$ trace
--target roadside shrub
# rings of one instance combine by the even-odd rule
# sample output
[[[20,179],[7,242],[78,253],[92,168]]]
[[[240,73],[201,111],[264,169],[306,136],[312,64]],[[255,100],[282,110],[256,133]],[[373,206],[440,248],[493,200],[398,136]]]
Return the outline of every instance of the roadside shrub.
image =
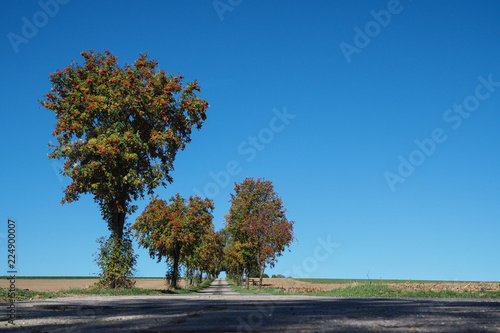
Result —
[[[100,269],[98,287],[107,289],[130,288],[134,287],[135,283],[131,278],[134,274],[138,255],[134,255],[129,225],[128,224],[122,239],[118,239],[111,236],[109,238],[101,237],[96,240],[99,245],[99,251],[94,253],[95,261]]]

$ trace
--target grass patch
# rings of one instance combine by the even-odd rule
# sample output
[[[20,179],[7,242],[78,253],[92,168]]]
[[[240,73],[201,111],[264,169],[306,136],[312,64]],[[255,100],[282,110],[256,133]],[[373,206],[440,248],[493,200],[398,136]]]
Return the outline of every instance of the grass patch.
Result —
[[[341,283],[345,284],[357,281],[358,285],[347,285],[346,287],[338,288],[323,292],[307,293],[285,293],[282,289],[276,288],[264,288],[259,292],[257,287],[251,287],[247,290],[237,286],[234,282],[228,279],[228,283],[233,290],[242,294],[261,294],[263,293],[277,295],[301,295],[316,296],[339,297],[389,297],[412,298],[500,298],[500,291],[481,291],[473,292],[469,291],[461,292],[444,290],[442,291],[413,291],[402,288],[394,288],[383,284],[366,282],[359,285],[359,280],[345,280],[335,279],[336,282],[322,282],[325,283]],[[306,282],[318,283],[310,280],[326,280],[331,281],[334,279],[295,279]],[[396,283],[390,281],[396,280],[387,280],[390,283]],[[444,281],[435,281],[439,283]]]
[[[439,292],[431,291],[405,291],[402,297],[419,297],[426,298],[430,297],[439,298],[500,298],[500,291],[483,291],[471,292],[467,291],[463,292],[449,291],[445,290],[443,291],[437,291]]]
[[[78,296],[92,295],[115,296],[146,295],[187,294],[196,293],[203,289],[207,288],[215,279],[210,279],[205,281],[201,284],[188,289],[167,290],[145,289],[140,288],[118,289],[99,289],[94,287],[84,288],[74,288],[52,292],[45,292],[21,289],[16,289],[15,294],[15,301],[29,300],[34,298],[37,296],[48,299],[50,298]],[[10,302],[8,295],[8,288],[0,288],[0,302]]]
[[[323,296],[349,297],[390,297],[391,293],[393,295],[395,290],[385,285],[365,284],[353,286],[347,286],[343,288],[337,288],[330,291],[322,292],[310,293],[306,293],[306,295]]]
[[[343,297],[392,297],[415,298],[500,298],[500,292],[496,291],[464,292],[450,291],[446,290],[440,291],[411,291],[403,289],[389,287],[385,285],[367,284],[362,284],[355,286],[349,286],[342,288],[337,288],[329,291],[313,293],[308,293],[305,295],[318,296]]]
[[[208,287],[214,282],[215,278],[213,278],[211,279],[205,280],[203,283],[197,286],[195,286],[187,290],[192,290],[193,292],[197,292],[202,290]]]
[[[233,291],[237,292],[241,294],[263,294],[261,293],[276,295],[286,295],[286,294],[282,289],[278,288],[269,288],[263,287],[259,293],[258,288],[259,287],[254,286],[250,286],[248,290],[243,288],[236,285],[233,280],[232,280],[228,278],[226,280]]]
[[[35,297],[37,295],[47,299],[49,298],[64,297],[64,295],[60,292],[46,292],[30,291],[23,289],[16,289],[15,296],[15,300],[17,301],[24,300],[28,300]],[[10,302],[10,298],[8,298],[9,289],[7,288],[0,288],[0,302]]]
[[[244,289],[236,284],[235,285],[234,281],[228,278],[226,278],[226,280],[229,286],[230,286],[232,290],[241,294],[252,294],[256,293],[257,289],[255,288],[251,288],[248,290]]]

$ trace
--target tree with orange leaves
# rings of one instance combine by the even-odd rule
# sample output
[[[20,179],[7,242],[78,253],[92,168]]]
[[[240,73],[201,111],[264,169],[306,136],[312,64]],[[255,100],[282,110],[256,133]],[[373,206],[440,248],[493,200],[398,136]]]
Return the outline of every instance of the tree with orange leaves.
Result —
[[[155,188],[172,182],[171,172],[176,155],[190,140],[193,127],[201,129],[209,103],[195,95],[200,89],[197,82],[193,81],[183,85],[182,76],[169,74],[157,70],[158,63],[143,54],[131,65],[120,66],[115,56],[109,50],[102,53],[88,51],[81,53],[85,64],[74,63],[49,75],[52,87],[41,104],[55,114],[56,124],[53,134],[58,140],[48,158],[64,159],[62,174],[71,178],[72,182],[66,188],[61,203],[77,201],[82,194],[92,195],[99,206],[117,247],[123,243],[125,217],[135,211],[133,201],[153,193]],[[110,287],[120,287],[119,278],[110,283]]]
[[[260,270],[259,290],[262,285],[262,278],[266,265],[273,266],[286,247],[290,245],[293,240],[293,227],[294,221],[288,221],[285,215],[285,210],[281,199],[275,191],[271,182],[261,179],[246,178],[243,182],[235,185],[235,194],[231,194],[231,205],[229,213],[225,216],[227,229],[234,245],[239,243],[240,247],[237,253],[243,262],[243,266],[246,276],[246,283],[245,288],[249,289],[249,272],[255,267]]]
[[[150,257],[159,261],[165,258],[169,267],[167,275],[172,288],[177,288],[177,280],[179,276],[179,265],[184,264],[189,264],[189,260],[194,254],[214,228],[212,221],[213,202],[208,199],[202,199],[198,196],[191,197],[187,201],[177,194],[169,199],[170,205],[164,200],[155,198],[148,204],[131,228],[139,240],[139,245],[149,250]]]

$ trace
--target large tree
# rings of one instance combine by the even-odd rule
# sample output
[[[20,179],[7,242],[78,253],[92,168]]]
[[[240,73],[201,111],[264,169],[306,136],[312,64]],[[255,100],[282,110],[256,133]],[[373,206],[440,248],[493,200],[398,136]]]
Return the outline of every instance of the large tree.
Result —
[[[185,200],[178,194],[170,199],[170,204],[164,200],[154,198],[148,205],[132,226],[135,236],[139,238],[139,245],[149,250],[150,256],[160,262],[164,257],[171,268],[167,274],[172,288],[177,288],[177,281],[179,274],[179,265],[187,264],[189,259],[193,257],[198,247],[200,247],[209,234],[213,232],[214,227],[212,221],[213,202],[208,199],[202,199],[197,196]]]
[[[277,259],[293,240],[293,227],[294,221],[288,221],[285,215],[285,210],[281,199],[275,191],[272,182],[261,179],[246,178],[243,182],[235,185],[235,194],[231,194],[231,206],[229,212],[226,216],[226,227],[234,244],[239,244],[239,256],[243,261],[243,265],[246,275],[246,288],[249,289],[249,277],[251,269],[255,267],[260,270],[259,290],[262,284],[262,278],[266,265],[273,266]]]
[[[99,205],[113,237],[120,243],[123,237],[125,217],[134,211],[133,201],[152,193],[157,186],[165,186],[172,181],[173,162],[179,149],[183,150],[190,137],[193,127],[200,129],[205,119],[208,103],[195,95],[200,90],[196,80],[183,85],[182,76],[170,74],[157,70],[158,63],[143,53],[132,65],[119,65],[115,56],[108,51],[101,53],[89,51],[81,53],[85,64],[74,63],[49,75],[52,87],[41,104],[55,114],[56,120],[54,135],[58,140],[48,157],[64,160],[62,174],[71,178],[72,182],[67,186],[61,203],[76,201],[83,194],[91,194]]]

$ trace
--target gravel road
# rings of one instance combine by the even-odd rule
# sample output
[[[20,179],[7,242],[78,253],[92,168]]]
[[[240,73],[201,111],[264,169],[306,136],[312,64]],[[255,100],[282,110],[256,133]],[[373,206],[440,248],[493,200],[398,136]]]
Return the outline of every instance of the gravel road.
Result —
[[[16,326],[1,324],[0,329],[45,332],[89,332],[112,331],[141,332],[145,331],[200,332],[235,332],[242,331],[285,332],[479,332],[500,332],[500,300],[460,299],[347,298],[329,297],[254,295],[240,295],[231,290],[224,279],[217,279],[209,288],[197,294],[186,295],[136,296],[95,296],[62,298],[37,301],[25,301],[16,303],[17,318]],[[7,309],[7,304],[2,302],[1,307]]]

